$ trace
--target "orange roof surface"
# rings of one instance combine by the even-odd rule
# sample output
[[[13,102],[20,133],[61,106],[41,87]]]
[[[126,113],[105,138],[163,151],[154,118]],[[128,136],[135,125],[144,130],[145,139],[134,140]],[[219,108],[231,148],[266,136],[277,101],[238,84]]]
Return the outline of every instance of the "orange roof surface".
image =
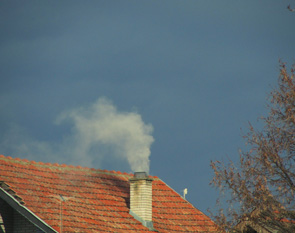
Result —
[[[62,203],[62,232],[68,232],[151,232],[140,222],[135,220],[133,216],[129,214],[129,180],[134,175],[125,173],[65,165],[53,164],[17,159],[0,155],[0,183],[8,185],[10,190],[15,192],[14,196],[28,209],[57,231],[60,232],[61,222],[60,223],[61,203]],[[151,177],[154,179],[152,191],[153,195],[153,226],[159,232],[216,232],[216,226],[212,220],[185,200],[165,183],[157,177]],[[65,200],[63,203],[60,194]]]

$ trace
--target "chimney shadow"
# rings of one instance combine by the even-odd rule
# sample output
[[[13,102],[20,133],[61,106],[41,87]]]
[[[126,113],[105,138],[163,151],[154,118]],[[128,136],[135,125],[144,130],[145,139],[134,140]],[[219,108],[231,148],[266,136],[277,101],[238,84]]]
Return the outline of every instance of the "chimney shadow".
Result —
[[[122,179],[121,178],[116,176],[112,176],[111,178],[110,176],[109,182],[111,186],[111,188],[114,192],[114,196],[115,195],[120,198],[124,199],[125,205],[126,203],[126,208],[130,209],[130,184],[128,180]]]
[[[127,208],[130,209],[130,194],[129,197],[124,197]]]

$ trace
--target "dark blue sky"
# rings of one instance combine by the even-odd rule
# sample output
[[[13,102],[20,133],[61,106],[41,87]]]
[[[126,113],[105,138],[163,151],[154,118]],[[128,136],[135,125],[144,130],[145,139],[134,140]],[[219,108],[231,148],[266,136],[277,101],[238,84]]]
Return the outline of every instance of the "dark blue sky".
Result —
[[[209,160],[238,159],[238,149],[244,147],[241,129],[246,132],[248,121],[260,127],[257,118],[266,114],[267,93],[276,85],[279,71],[279,58],[291,65],[295,60],[295,14],[286,9],[290,1],[265,0],[261,1],[221,1],[217,0],[205,1],[198,0],[190,1],[73,1],[0,1],[0,154],[40,161],[64,163],[131,172],[130,157],[123,154],[146,150],[133,146],[142,144],[144,148],[151,146],[150,165],[150,174],[158,176],[180,194],[184,188],[188,188],[187,200],[204,212],[214,206],[218,192],[208,185],[213,176]],[[103,99],[107,104],[104,109],[99,103]]]

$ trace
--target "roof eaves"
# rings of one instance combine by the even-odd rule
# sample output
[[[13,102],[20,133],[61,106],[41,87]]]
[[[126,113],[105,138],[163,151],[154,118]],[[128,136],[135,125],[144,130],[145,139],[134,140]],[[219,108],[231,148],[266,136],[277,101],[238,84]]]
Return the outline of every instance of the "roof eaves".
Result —
[[[51,227],[26,207],[24,206],[15,199],[15,198],[2,188],[0,186],[0,198],[1,198],[5,201],[14,209],[29,221],[37,227],[43,231],[47,233],[59,233]]]

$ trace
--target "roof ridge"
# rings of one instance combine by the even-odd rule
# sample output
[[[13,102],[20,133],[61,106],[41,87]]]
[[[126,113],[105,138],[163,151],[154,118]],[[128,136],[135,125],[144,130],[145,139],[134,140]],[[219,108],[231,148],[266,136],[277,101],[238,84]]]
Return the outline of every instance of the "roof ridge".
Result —
[[[53,163],[46,162],[39,161],[41,162],[37,162],[33,160],[32,160],[17,158],[13,158],[10,156],[5,156],[1,154],[0,155],[0,160],[11,161],[22,164],[31,164],[37,166],[48,167],[52,168],[54,167],[58,169],[59,168],[73,169],[82,170],[89,170],[94,172],[98,172],[104,174],[111,175],[115,175],[132,177],[134,175],[131,173],[124,172],[111,170],[101,169],[97,168],[83,167],[79,165],[75,166],[76,165],[72,165]]]

